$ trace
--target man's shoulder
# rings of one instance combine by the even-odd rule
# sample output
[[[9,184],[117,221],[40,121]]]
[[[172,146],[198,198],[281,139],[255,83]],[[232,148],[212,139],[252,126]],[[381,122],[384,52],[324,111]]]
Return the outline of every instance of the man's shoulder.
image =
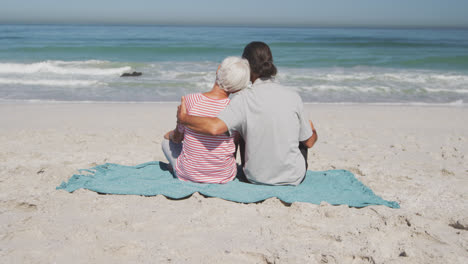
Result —
[[[234,94],[233,93],[230,99],[230,102],[236,101],[240,101],[244,100],[244,99],[252,96],[252,88],[248,87]]]
[[[297,87],[287,86],[277,82],[273,82],[268,85],[269,86],[260,87],[259,92],[260,90],[264,96],[271,98],[277,98],[284,101],[292,101],[296,102],[301,100]]]

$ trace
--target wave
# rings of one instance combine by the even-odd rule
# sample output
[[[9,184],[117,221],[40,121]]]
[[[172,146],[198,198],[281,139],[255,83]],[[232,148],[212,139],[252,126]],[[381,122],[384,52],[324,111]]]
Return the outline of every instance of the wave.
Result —
[[[464,94],[468,94],[468,89],[451,89],[433,88],[425,88],[426,91],[431,92],[437,93],[442,92],[459,93]]]
[[[468,44],[460,48],[454,47],[444,48],[437,44],[433,48],[424,44],[382,43],[322,43],[290,43],[271,43],[272,49],[279,51],[274,59],[279,66],[294,68],[295,67],[353,67],[361,65],[385,67],[407,68],[414,69],[468,70],[468,56],[461,51],[468,50]],[[72,59],[77,57],[90,58],[98,58],[106,60],[137,61],[147,63],[157,61],[199,61],[204,60],[217,61],[228,55],[240,54],[241,47],[231,46],[200,45],[179,43],[163,46],[142,43],[138,45],[134,43],[126,42],[118,46],[103,45],[91,46],[65,46],[16,47],[12,46],[0,49],[0,56],[9,57],[35,57],[46,60],[51,58]],[[345,45],[356,46],[352,48],[344,47],[337,47],[337,45]],[[425,52],[425,50],[434,50],[434,52]],[[451,52],[452,48],[456,52]]]
[[[365,93],[380,93],[382,94],[391,92],[391,88],[383,86],[355,85],[350,86],[340,85],[316,85],[312,86],[301,86],[298,91],[304,92],[317,91],[340,92],[344,92]]]
[[[409,89],[398,91],[389,87],[376,85],[347,85],[349,86],[341,85],[316,85],[314,86],[301,86],[298,90],[304,93],[317,91],[326,92],[343,92],[356,93],[367,94],[371,93],[382,94],[382,95],[386,94],[390,95],[392,92],[393,94],[400,93],[424,94],[429,93],[443,93],[464,94],[468,94],[468,89],[453,89],[431,88]]]
[[[401,61],[401,65],[406,66],[422,66],[426,65],[430,66],[430,65],[434,66],[443,65],[449,65],[452,67],[462,67],[466,68],[468,65],[468,56],[437,56],[439,57],[432,56],[431,56],[419,59],[405,60]]]
[[[6,99],[0,98],[0,104],[19,103],[24,103],[39,104],[43,103],[52,104],[67,104],[71,103],[84,104],[174,104],[177,106],[180,102],[180,97],[175,100],[163,101],[133,101],[129,100],[123,101],[95,100],[66,100],[44,99]],[[462,100],[453,101],[444,103],[430,103],[413,101],[405,102],[356,102],[350,101],[328,102],[304,102],[305,105],[366,105],[389,106],[403,106],[438,107],[467,107],[466,103]]]
[[[177,101],[183,94],[207,91],[211,88],[215,78],[215,73],[218,63],[213,61],[172,61],[141,63],[137,62],[115,62],[103,60],[65,61],[55,60],[31,63],[0,63],[0,98],[65,100],[94,101]],[[305,102],[346,102],[367,103],[378,102],[401,103],[413,102],[436,103],[446,103],[461,100],[468,103],[468,73],[459,71],[423,70],[360,66],[356,67],[293,68],[285,67],[278,67],[277,80],[284,85],[296,89]],[[143,72],[143,76],[138,78],[120,78],[118,74],[131,69]],[[53,86],[56,93],[50,93],[47,86]],[[69,89],[77,86],[80,89]]]
[[[358,103],[350,101],[336,102],[304,102],[304,104],[313,105],[322,105],[320,104],[329,105],[370,105],[393,106],[419,106],[423,107],[440,106],[458,107],[462,107],[466,106],[465,102],[462,100],[455,100],[457,101],[453,101],[445,103],[431,103],[411,101],[407,102],[358,102]]]
[[[37,86],[55,86],[59,87],[68,86],[103,86],[107,83],[103,83],[98,81],[90,80],[92,81],[86,80],[66,80],[44,79],[32,80],[16,79],[12,79],[0,78],[0,84],[9,84]]]
[[[421,70],[401,70],[388,68],[368,67],[356,67],[352,68],[333,68],[311,69],[298,68],[294,69],[286,68],[279,68],[278,81],[290,87],[295,87],[305,101],[333,102],[340,101],[373,102],[381,101],[396,102],[405,102],[416,101],[436,103],[442,103],[468,99],[468,74],[457,72],[452,72]]]
[[[112,67],[108,68],[104,61],[92,60],[87,61],[47,61],[27,64],[25,63],[0,63],[0,74],[23,74],[44,73],[48,73],[64,75],[120,75],[125,72],[129,72],[133,69],[129,66],[113,68]]]
[[[404,69],[418,70],[416,69],[441,70],[468,71],[468,56],[449,56],[445,55],[435,56],[424,55],[419,58],[410,59],[412,57],[404,56],[396,56],[385,58],[379,58],[379,56],[368,56],[354,57],[353,55],[347,56],[337,56],[336,53],[330,52],[328,56],[307,56],[300,58],[284,58],[276,64],[291,68],[304,67],[311,68],[334,67],[345,67],[349,68],[361,66]]]
[[[350,69],[349,70],[337,69],[326,72],[319,70],[311,70],[307,71],[301,70],[298,74],[289,69],[284,69],[287,71],[279,74],[286,78],[292,78],[299,81],[320,82],[377,82],[386,83],[394,81],[395,82],[401,82],[417,84],[427,83],[436,81],[437,82],[450,82],[453,84],[459,83],[468,85],[468,75],[464,75],[455,73],[444,73],[424,71],[392,71],[386,72],[385,69],[379,69],[359,70],[358,68]]]

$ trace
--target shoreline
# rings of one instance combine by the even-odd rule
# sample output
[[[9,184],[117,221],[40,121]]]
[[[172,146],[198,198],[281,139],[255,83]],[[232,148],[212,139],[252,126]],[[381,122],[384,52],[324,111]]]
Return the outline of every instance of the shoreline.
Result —
[[[468,103],[463,102],[463,100],[458,100],[453,102],[445,103],[436,103],[414,102],[346,102],[303,102],[304,105],[315,105],[348,106],[393,106],[397,107],[401,106],[403,107],[407,106],[414,107],[459,107],[461,108],[468,107]],[[132,104],[130,105],[139,104],[179,104],[181,101],[67,101],[45,100],[0,100],[0,105],[5,104],[17,104],[21,105],[34,104],[40,105],[53,104],[62,104],[64,105],[69,104],[73,105],[88,104]]]
[[[261,262],[300,263],[378,263],[397,262],[420,263],[466,263],[468,259],[468,230],[459,227],[468,227],[467,201],[468,171],[468,107],[363,105],[305,104],[306,115],[313,121],[319,136],[318,142],[309,152],[309,170],[347,169],[376,194],[385,199],[399,202],[402,209],[393,209],[383,206],[370,206],[361,209],[323,204],[294,203],[288,207],[275,198],[254,204],[240,204],[195,194],[183,200],[171,200],[162,196],[146,197],[131,195],[102,195],[81,189],[71,194],[54,188],[79,170],[108,162],[133,166],[148,161],[165,161],[160,145],[163,134],[176,126],[176,103],[5,103],[0,102],[0,221],[0,258],[4,262],[40,263],[63,262],[80,263],[100,262],[181,263],[199,262],[212,263],[257,263]]]

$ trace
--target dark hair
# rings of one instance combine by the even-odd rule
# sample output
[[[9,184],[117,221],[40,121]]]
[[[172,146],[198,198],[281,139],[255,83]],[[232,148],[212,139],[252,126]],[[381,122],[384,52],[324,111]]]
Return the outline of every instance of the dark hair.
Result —
[[[277,71],[276,67],[273,63],[273,59],[271,51],[268,45],[263,42],[254,41],[248,44],[244,49],[242,57],[248,60],[250,67],[252,73],[256,74],[260,78],[269,78],[276,75]]]

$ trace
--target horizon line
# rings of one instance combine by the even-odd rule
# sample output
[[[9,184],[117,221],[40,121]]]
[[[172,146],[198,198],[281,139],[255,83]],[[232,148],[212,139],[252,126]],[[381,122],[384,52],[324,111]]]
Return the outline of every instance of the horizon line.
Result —
[[[388,29],[468,29],[468,25],[409,25],[399,25],[383,24],[379,25],[367,24],[296,24],[242,24],[230,23],[222,24],[200,23],[190,23],[192,24],[184,23],[131,23],[109,22],[16,22],[0,21],[0,25],[32,25],[30,26],[39,25],[52,25],[75,26],[149,26],[172,27],[247,27],[270,28],[367,28],[371,29],[375,28]]]

